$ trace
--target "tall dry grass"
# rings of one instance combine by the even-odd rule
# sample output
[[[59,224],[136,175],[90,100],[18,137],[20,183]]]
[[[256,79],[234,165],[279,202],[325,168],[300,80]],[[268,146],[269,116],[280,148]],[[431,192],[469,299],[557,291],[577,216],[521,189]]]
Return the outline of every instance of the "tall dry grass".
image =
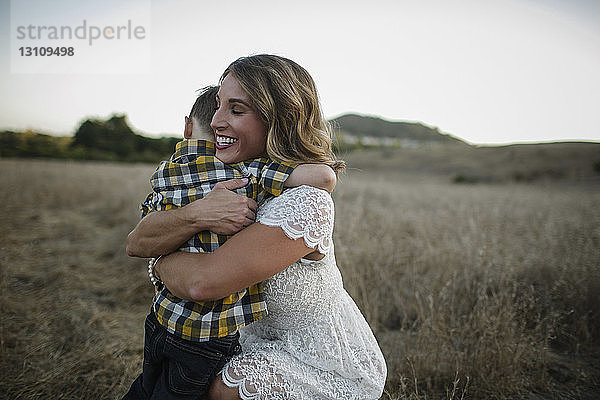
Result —
[[[390,371],[387,388],[389,398],[461,398],[463,391],[470,398],[500,399],[517,397],[531,392],[555,393],[556,397],[588,395],[599,389],[598,362],[590,366],[584,351],[599,344],[600,318],[600,193],[597,189],[512,185],[462,186],[443,183],[399,182],[365,173],[349,177],[336,194],[337,231],[336,253],[347,287],[371,323],[384,350]]]
[[[1,371],[0,398],[13,399],[117,399],[141,365],[142,340],[140,328],[140,317],[147,309],[152,290],[147,286],[142,261],[127,258],[124,251],[124,237],[137,221],[136,202],[147,189],[147,179],[153,168],[79,162],[0,160],[0,167],[4,174],[3,189],[0,193],[2,236],[0,240],[0,308],[2,315],[0,330]]]
[[[373,328],[385,354],[389,369],[385,399],[508,399],[593,398],[600,387],[599,343],[600,319],[600,192],[599,187],[502,185],[459,186],[432,179],[417,180],[383,174],[351,171],[336,188],[336,256],[347,287]],[[144,261],[125,257],[124,238],[138,220],[137,204],[148,191],[147,179],[154,166],[141,166],[44,161],[0,160],[5,176],[1,197],[0,308],[2,315],[0,330],[0,391],[7,399],[119,399],[141,367],[143,322],[153,291],[145,275]]]

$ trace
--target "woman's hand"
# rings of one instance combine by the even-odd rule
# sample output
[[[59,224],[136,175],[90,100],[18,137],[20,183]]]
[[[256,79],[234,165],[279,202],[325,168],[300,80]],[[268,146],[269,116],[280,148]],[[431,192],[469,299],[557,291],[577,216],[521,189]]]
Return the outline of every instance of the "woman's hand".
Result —
[[[241,188],[247,184],[247,178],[241,179],[234,179],[217,183],[211,192],[204,198],[191,203],[183,207],[187,215],[187,218],[192,224],[204,228],[197,231],[208,230],[214,233],[228,235],[234,234],[254,222],[257,208],[257,203],[252,199],[232,192],[233,189]]]
[[[179,209],[164,211],[153,212],[144,217],[127,237],[127,255],[135,257],[157,257],[161,255],[168,254],[176,250],[191,237],[201,231],[209,230],[215,233],[229,235],[234,234],[254,222],[257,205],[255,201],[231,191],[247,185],[247,178],[219,182],[205,198],[197,200]]]

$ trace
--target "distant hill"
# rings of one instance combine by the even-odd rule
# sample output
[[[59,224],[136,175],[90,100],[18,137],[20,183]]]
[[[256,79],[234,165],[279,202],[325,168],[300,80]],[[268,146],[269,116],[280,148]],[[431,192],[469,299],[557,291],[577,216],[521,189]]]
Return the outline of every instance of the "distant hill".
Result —
[[[560,181],[567,182],[583,182],[600,184],[600,143],[584,142],[554,142],[556,143],[521,144],[502,146],[451,146],[408,147],[393,149],[381,147],[352,152],[342,155],[351,171],[364,173],[375,172],[379,177],[389,173],[394,176],[402,175],[416,179],[430,180],[437,178],[457,183],[542,182]]]
[[[331,122],[335,130],[340,131],[343,141],[356,141],[360,139],[364,142],[383,145],[396,143],[401,146],[415,146],[434,143],[441,144],[467,144],[458,139],[447,134],[441,133],[438,128],[434,128],[420,123],[408,122],[394,122],[385,120],[378,117],[370,116],[364,116],[353,114],[346,114],[331,120]]]

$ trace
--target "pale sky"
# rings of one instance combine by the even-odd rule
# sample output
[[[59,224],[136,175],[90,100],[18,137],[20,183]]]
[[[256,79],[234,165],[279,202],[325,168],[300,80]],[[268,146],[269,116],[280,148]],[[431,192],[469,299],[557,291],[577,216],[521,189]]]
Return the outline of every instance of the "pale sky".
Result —
[[[7,0],[0,0],[0,129],[32,129],[54,134],[71,135],[82,120],[89,117],[105,118],[114,113],[126,113],[134,130],[150,135],[180,134],[198,88],[216,83],[220,74],[230,62],[241,56],[266,52],[291,58],[306,68],[315,79],[326,116],[332,117],[351,112],[378,116],[391,120],[419,121],[473,143],[486,144],[564,140],[600,140],[600,0],[447,0],[293,1],[271,0],[264,1],[110,0],[102,2],[26,0],[28,5],[17,0]],[[13,42],[18,32],[20,7],[26,9],[27,22],[47,25],[80,24],[83,19],[96,24],[120,23],[128,20],[145,27],[145,38],[136,42],[98,40],[92,47],[84,42],[76,45],[77,57],[29,58],[20,57]],[[17,63],[60,62],[78,72],[62,73],[11,73],[11,56],[13,72]],[[99,62],[85,57],[104,51],[112,55]],[[125,64],[130,47],[137,46],[128,71]]]

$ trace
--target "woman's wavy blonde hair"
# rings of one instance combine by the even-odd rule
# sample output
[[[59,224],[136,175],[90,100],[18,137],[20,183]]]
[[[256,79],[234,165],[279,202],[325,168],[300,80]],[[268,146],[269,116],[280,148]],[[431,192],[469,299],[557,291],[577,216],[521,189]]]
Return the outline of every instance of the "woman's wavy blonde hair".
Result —
[[[345,163],[337,159],[332,149],[332,132],[329,122],[323,117],[314,81],[307,71],[296,63],[286,58],[273,55],[262,54],[239,58],[230,64],[221,76],[221,81],[231,72],[251,99],[258,115],[265,124],[267,135],[266,148],[268,156],[274,160],[301,163],[324,163],[332,167],[336,173],[345,169]]]

